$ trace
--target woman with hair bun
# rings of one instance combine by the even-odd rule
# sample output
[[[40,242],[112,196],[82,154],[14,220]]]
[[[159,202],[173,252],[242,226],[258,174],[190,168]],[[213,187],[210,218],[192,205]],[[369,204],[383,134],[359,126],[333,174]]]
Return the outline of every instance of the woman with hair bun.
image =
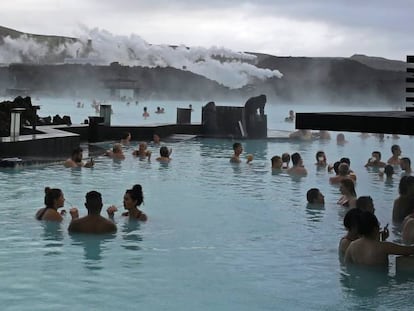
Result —
[[[61,213],[58,212],[58,209],[64,206],[65,199],[63,193],[61,189],[45,187],[45,197],[44,199],[45,207],[38,210],[36,214],[36,220],[55,221],[63,221],[62,214],[64,214],[63,209]]]
[[[130,219],[134,219],[142,221],[147,221],[147,216],[138,208],[143,202],[143,194],[141,185],[137,184],[131,189],[126,190],[123,200],[124,207],[127,211],[121,214],[124,216],[129,216]],[[113,218],[114,214],[117,210],[117,206],[110,206],[107,210],[109,217]]]

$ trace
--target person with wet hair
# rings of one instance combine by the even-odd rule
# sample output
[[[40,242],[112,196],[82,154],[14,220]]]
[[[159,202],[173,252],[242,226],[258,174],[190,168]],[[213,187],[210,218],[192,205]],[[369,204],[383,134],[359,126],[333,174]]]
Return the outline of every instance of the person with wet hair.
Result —
[[[137,184],[131,189],[126,190],[123,201],[124,208],[128,211],[122,213],[122,216],[127,216],[132,219],[143,221],[147,221],[148,217],[139,208],[144,201],[143,191],[141,185]],[[112,205],[106,210],[110,218],[114,218],[114,213],[118,210],[116,206]]]
[[[166,146],[162,146],[161,148],[160,146],[160,155],[156,160],[163,163],[169,163],[171,160],[170,155],[170,151]]]
[[[138,146],[138,150],[134,150],[132,154],[134,154],[132,155],[141,158],[139,159],[143,159],[147,158],[149,162],[152,153],[147,148],[147,143],[145,142],[140,142]]]
[[[382,172],[380,169],[379,173],[378,173],[381,178],[385,175],[386,179],[390,180],[392,179],[395,172],[393,166],[389,164],[387,164],[384,168],[384,169]]]
[[[367,211],[363,211],[359,216],[358,225],[357,225],[360,238],[350,243],[350,244],[345,253],[345,263],[367,266],[371,266],[388,267],[389,260],[388,255],[414,255],[414,246],[405,246],[390,242],[386,242],[380,241],[380,226],[378,220],[375,215]]]
[[[282,165],[283,165],[281,157],[276,155],[271,158],[271,164],[272,170],[280,170],[282,169]]]
[[[361,210],[357,208],[351,208],[346,214],[343,220],[343,224],[347,231],[347,234],[343,237],[341,238],[338,249],[339,255],[341,260],[344,257],[347,249],[351,243],[359,238],[358,230],[358,226],[359,216],[362,214],[362,210]]]
[[[300,154],[296,152],[297,153],[293,153],[291,157],[292,163],[292,167],[287,170],[287,173],[291,175],[298,175],[305,176],[307,175],[307,171],[304,167],[303,165],[303,161]]]
[[[370,157],[365,165],[365,167],[381,167],[381,168],[386,166],[386,163],[381,161],[381,152],[379,151],[373,151],[371,155],[371,159]]]
[[[36,212],[36,216],[35,216],[37,220],[53,221],[57,221],[59,222],[63,220],[62,214],[63,216],[65,213],[64,209],[59,214],[58,209],[64,206],[65,199],[62,190],[57,188],[53,188],[45,187],[45,196],[44,201],[45,207],[40,209]]]
[[[319,167],[326,167],[327,163],[327,159],[324,151],[318,151],[315,156],[316,160],[315,166],[316,164]]]
[[[143,115],[144,119],[148,118],[150,116],[147,110],[147,107],[143,107],[143,112],[142,117]]]
[[[285,152],[286,153],[283,153],[281,157],[282,159],[282,169],[287,169],[289,168],[289,164],[291,159],[291,157],[289,153]]]
[[[81,147],[77,147],[79,148],[76,148],[72,151],[71,158],[67,159],[64,163],[64,166],[68,168],[85,167],[92,167],[94,166],[94,162],[92,159],[88,162],[83,162],[83,150]]]
[[[113,159],[122,160],[126,159],[122,149],[122,145],[119,143],[115,143],[113,146],[112,150],[107,150],[105,153],[105,155]]]
[[[392,216],[393,222],[397,223],[401,223],[405,217],[413,212],[414,206],[414,176],[404,176],[400,179],[399,188],[399,197],[394,200],[393,211]]]
[[[395,144],[391,147],[392,156],[388,159],[387,163],[394,166],[398,166],[400,165],[400,161],[401,149],[399,145]]]
[[[130,143],[131,137],[131,133],[129,132],[124,132],[121,138],[120,144],[121,143],[123,145],[129,145]]]
[[[406,157],[404,157],[400,159],[400,165],[402,172],[403,170],[403,175],[407,175],[408,176],[412,174],[412,171],[410,158]]]
[[[322,194],[318,188],[312,188],[308,190],[306,195],[308,203],[311,204],[317,204],[322,205],[325,203],[324,199],[324,195]]]
[[[337,203],[337,204],[341,205],[345,207],[349,207],[354,208],[356,205],[357,195],[355,190],[355,186],[354,182],[350,179],[349,178],[345,178],[340,181],[340,190],[341,194],[342,194]]]
[[[86,199],[85,206],[89,215],[79,218],[79,213],[77,208],[71,208],[70,213],[72,217],[72,220],[67,230],[72,233],[100,234],[112,233],[117,231],[117,228],[113,221],[105,218],[100,215],[103,205],[102,201],[102,197],[100,193],[96,191],[91,191],[86,194]]]
[[[333,184],[337,184],[341,182],[342,180],[347,179],[351,179],[349,168],[348,164],[344,163],[340,163],[338,166],[338,170],[337,175],[329,178],[329,182]],[[337,163],[337,161],[334,165],[334,169]]]

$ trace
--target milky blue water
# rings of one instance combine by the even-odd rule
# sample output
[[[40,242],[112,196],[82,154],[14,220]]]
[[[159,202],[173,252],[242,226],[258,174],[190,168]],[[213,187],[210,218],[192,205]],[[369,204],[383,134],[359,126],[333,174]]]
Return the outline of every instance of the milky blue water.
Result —
[[[4,310],[313,310],[410,309],[414,300],[414,280],[396,276],[394,258],[390,260],[388,275],[353,274],[340,266],[337,253],[338,242],[345,232],[341,223],[346,210],[336,205],[340,190],[328,182],[330,174],[315,167],[314,154],[323,149],[331,163],[343,156],[351,158],[351,167],[358,175],[356,188],[358,195],[372,195],[380,224],[391,223],[392,204],[398,193],[399,176],[388,182],[380,179],[377,171],[363,168],[373,149],[382,151],[384,160],[389,158],[391,144],[400,143],[404,156],[411,156],[414,151],[413,139],[405,135],[396,140],[388,136],[382,141],[372,136],[364,140],[355,133],[345,133],[348,143],[344,146],[336,145],[334,131],[332,141],[294,142],[275,142],[263,140],[242,141],[245,153],[252,153],[256,157],[251,165],[230,165],[232,140],[201,139],[167,144],[173,148],[172,163],[166,165],[134,159],[131,154],[136,142],[125,149],[126,161],[116,161],[98,156],[94,169],[66,169],[58,164],[20,169],[0,171],[0,301]],[[124,191],[137,182],[143,186],[145,201],[143,208],[149,218],[147,223],[130,223],[119,214],[115,218],[119,231],[113,236],[71,236],[66,232],[70,219],[66,216],[62,224],[48,225],[34,220],[34,213],[43,205],[43,190],[45,186],[62,188],[67,199],[65,209],[75,206],[85,215],[84,196],[87,191],[96,190],[102,193],[105,207],[115,203],[121,210]],[[150,120],[142,120],[139,102],[136,118],[131,116],[135,104],[114,106],[113,120],[125,124],[139,124],[175,121],[176,106],[187,107],[189,102],[149,103]],[[300,178],[270,174],[270,159],[273,155],[299,151],[309,172],[308,177]],[[266,105],[270,128],[293,129],[293,124],[283,122],[289,106]],[[83,110],[62,100],[56,100],[54,105],[43,104],[42,109],[51,114],[70,112],[80,120],[84,118]],[[310,187],[319,187],[325,195],[326,204],[323,209],[307,208],[305,194]],[[201,103],[192,103],[194,107],[193,120],[200,121]],[[163,116],[151,113],[159,105],[165,107],[166,112]],[[399,241],[398,230],[394,227],[389,240]],[[301,106],[294,110],[306,111],[306,107]],[[158,150],[150,146],[154,156]],[[322,105],[312,109],[324,109]]]

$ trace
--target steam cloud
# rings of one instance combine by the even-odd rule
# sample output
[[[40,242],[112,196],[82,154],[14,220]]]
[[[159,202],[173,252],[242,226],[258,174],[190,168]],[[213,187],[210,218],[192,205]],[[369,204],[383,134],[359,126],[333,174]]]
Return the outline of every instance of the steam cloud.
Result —
[[[116,61],[123,65],[149,67],[173,67],[177,69],[189,71],[206,77],[231,88],[239,88],[247,84],[253,79],[259,79],[263,80],[273,77],[282,77],[281,73],[277,70],[257,68],[254,64],[256,56],[223,48],[214,47],[210,48],[194,47],[189,48],[182,46],[173,47],[165,45],[151,45],[137,35],[123,36],[114,35],[105,30],[91,29],[81,26],[78,33],[79,40],[75,42],[66,41],[56,46],[52,46],[46,42],[41,42],[24,34],[15,40],[9,37],[4,38],[4,42],[0,47],[0,63],[6,64],[23,62],[44,63],[51,59],[56,59],[56,55],[64,55],[76,61],[79,51],[84,51],[89,39],[92,40],[92,50],[86,54],[87,62],[93,64],[107,64]]]

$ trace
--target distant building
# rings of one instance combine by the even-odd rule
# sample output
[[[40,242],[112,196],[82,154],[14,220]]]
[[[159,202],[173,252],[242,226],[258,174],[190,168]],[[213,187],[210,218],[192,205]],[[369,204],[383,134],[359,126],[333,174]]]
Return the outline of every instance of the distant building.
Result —
[[[130,100],[138,98],[140,89],[137,81],[128,79],[111,79],[109,80],[103,80],[104,88],[108,89],[110,97],[122,100]]]

